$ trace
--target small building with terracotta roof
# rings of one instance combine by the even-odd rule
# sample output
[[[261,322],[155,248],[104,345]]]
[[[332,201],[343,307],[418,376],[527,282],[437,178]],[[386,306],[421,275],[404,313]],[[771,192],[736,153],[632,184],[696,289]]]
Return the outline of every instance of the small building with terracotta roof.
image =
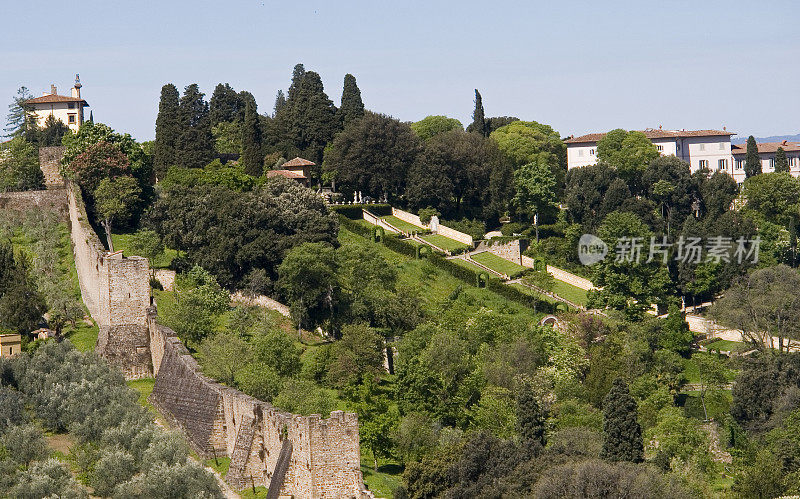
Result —
[[[732,174],[732,162],[730,137],[736,134],[725,130],[673,130],[653,129],[649,128],[641,131],[657,147],[662,156],[673,155],[689,163],[692,172],[704,168],[714,171],[725,171]],[[607,134],[603,133],[591,133],[577,137],[570,137],[564,141],[567,146],[568,169],[597,164],[597,142]]]
[[[291,171],[302,174],[306,179],[310,179],[312,175],[311,174],[311,167],[315,166],[317,165],[313,162],[299,157],[295,157],[281,165],[280,170],[286,170]]]
[[[273,178],[279,176],[297,181],[306,187],[310,186],[309,185],[309,179],[301,172],[290,170],[281,169],[277,170],[271,170],[267,171],[267,178]]]
[[[6,358],[20,354],[22,351],[22,343],[20,334],[0,334],[0,358]]]
[[[52,115],[55,119],[60,120],[73,132],[77,132],[84,121],[84,108],[90,106],[81,96],[80,90],[82,86],[79,79],[79,75],[76,74],[75,83],[71,90],[71,96],[58,95],[56,85],[51,85],[50,92],[43,92],[43,96],[29,99],[26,102],[37,119],[37,125],[43,127],[48,116]]]
[[[775,163],[775,155],[779,147],[782,148],[786,154],[791,174],[796,177],[800,176],[800,142],[790,142],[785,140],[780,142],[757,143],[757,149],[762,165],[762,172],[766,173],[774,171]],[[746,158],[747,144],[732,145],[733,165],[734,178],[738,181],[743,181],[745,177],[744,167]]]

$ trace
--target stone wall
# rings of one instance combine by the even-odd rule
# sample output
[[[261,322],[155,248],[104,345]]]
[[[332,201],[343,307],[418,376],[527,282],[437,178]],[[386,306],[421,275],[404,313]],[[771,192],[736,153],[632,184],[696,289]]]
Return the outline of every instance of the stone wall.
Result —
[[[547,271],[557,279],[572,285],[586,291],[595,289],[593,283],[589,280],[571,273],[559,268],[547,265]]]
[[[227,479],[236,488],[244,488],[253,484],[270,488],[280,487],[280,495],[308,498],[370,498],[372,494],[363,490],[363,479],[360,469],[360,452],[357,415],[335,410],[327,420],[315,414],[307,417],[282,412],[266,402],[258,400],[206,377],[202,374],[196,361],[188,352],[172,330],[159,325],[154,307],[149,316],[150,349],[156,380],[150,401],[166,417],[184,432],[193,450],[203,457],[227,455],[232,458]],[[289,440],[291,453],[282,485],[271,482],[278,470],[281,453],[286,447],[284,440]]]
[[[0,192],[0,211],[10,210],[23,212],[34,209],[38,209],[56,213],[61,221],[67,220],[67,192],[63,189],[57,190],[46,190],[15,192]]]
[[[63,188],[65,183],[64,179],[60,173],[60,163],[66,148],[65,146],[53,146],[49,147],[39,147],[39,159],[40,167],[43,173],[47,189],[58,188]]]
[[[473,246],[474,242],[472,237],[467,234],[445,226],[440,223],[436,233],[443,236],[460,242],[469,246]],[[404,221],[424,228],[428,228],[428,225],[422,223],[418,216],[408,212],[392,207],[392,215]]]
[[[522,265],[522,251],[524,251],[523,244],[520,240],[514,240],[506,243],[494,242],[490,240],[480,244],[478,250],[485,246],[485,250],[500,257],[518,264]]]

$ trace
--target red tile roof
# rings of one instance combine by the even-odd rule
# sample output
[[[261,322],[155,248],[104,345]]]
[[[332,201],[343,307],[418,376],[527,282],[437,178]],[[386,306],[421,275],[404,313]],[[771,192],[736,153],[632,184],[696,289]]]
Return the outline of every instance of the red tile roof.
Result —
[[[57,103],[72,102],[79,102],[88,107],[89,105],[86,101],[82,99],[69,96],[65,96],[53,94],[51,94],[29,99],[25,103],[32,104]]]
[[[289,170],[271,170],[267,172],[267,178],[272,178],[277,176],[281,176],[292,179],[305,179],[306,177],[301,173]]]
[[[764,143],[757,143],[758,153],[775,153],[779,147],[783,148],[785,152],[800,152],[800,142],[792,142],[782,141],[784,142]],[[738,144],[736,145],[732,145],[732,154],[737,155],[742,155],[746,154],[746,144]]]
[[[651,129],[641,130],[648,139],[669,138],[702,137],[721,136],[728,136],[735,135],[735,133],[722,130],[673,130]],[[604,137],[607,133],[591,133],[582,136],[569,138],[563,142],[568,144],[575,143],[591,143],[596,142]]]
[[[308,160],[299,157],[295,157],[295,158],[283,164],[282,167],[292,167],[311,166],[315,166],[316,164]]]

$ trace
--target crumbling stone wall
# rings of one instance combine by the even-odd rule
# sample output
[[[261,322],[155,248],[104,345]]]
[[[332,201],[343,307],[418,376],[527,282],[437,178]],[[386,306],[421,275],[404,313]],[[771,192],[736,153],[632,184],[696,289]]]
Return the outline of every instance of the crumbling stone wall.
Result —
[[[47,189],[58,188],[63,188],[65,183],[64,177],[60,174],[60,164],[66,148],[65,146],[52,146],[48,147],[39,147],[39,159],[40,167],[43,173],[45,181],[45,185]]]
[[[23,212],[35,209],[43,210],[56,213],[61,221],[67,221],[67,205],[66,192],[63,188],[59,190],[46,190],[15,192],[0,192],[0,211],[18,211]]]
[[[522,252],[525,249],[520,240],[514,240],[509,242],[501,243],[489,241],[485,242],[487,251],[512,262],[522,265]]]

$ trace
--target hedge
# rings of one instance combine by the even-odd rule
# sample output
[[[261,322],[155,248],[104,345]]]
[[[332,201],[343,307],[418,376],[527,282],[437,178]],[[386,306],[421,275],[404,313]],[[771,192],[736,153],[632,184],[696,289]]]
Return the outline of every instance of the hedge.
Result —
[[[384,216],[391,215],[391,205],[387,204],[356,204],[354,205],[328,205],[329,209],[352,220],[363,219],[363,215],[362,210],[365,209],[378,216]]]
[[[338,218],[339,218],[340,225],[350,231],[367,238],[371,240],[371,232],[370,228],[362,224],[360,224],[340,213]]]
[[[505,284],[497,278],[490,278],[488,285],[488,289],[508,299],[529,307],[535,307],[537,311],[545,313],[553,313],[555,310],[555,305],[551,303],[534,297],[525,293],[514,287]]]

